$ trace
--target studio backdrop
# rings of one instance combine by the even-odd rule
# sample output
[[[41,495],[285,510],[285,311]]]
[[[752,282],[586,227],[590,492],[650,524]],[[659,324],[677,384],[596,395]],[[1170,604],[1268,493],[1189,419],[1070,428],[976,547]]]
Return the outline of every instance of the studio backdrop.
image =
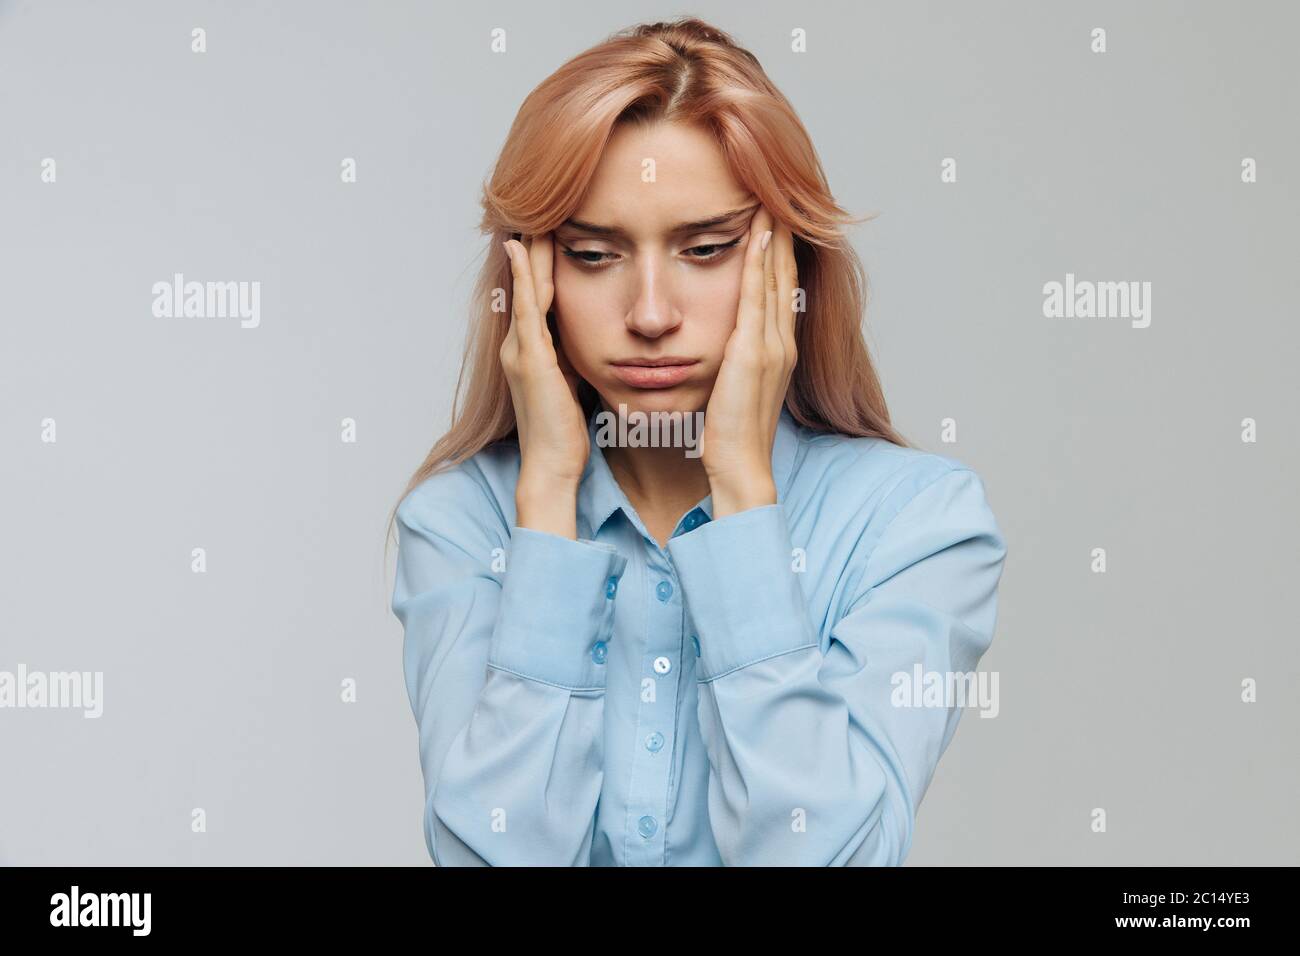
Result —
[[[565,60],[624,27],[690,12],[716,24],[753,51],[806,123],[839,204],[865,220],[850,231],[871,283],[865,324],[896,428],[917,445],[975,468],[1008,543],[995,638],[979,669],[996,678],[996,707],[968,708],[921,806],[909,864],[1294,864],[1300,861],[1297,632],[1300,312],[1297,60],[1300,8],[1288,3],[813,2],[540,4],[97,2],[0,1],[0,593],[0,855],[0,864],[428,864],[416,730],[402,675],[402,628],[390,611],[395,547],[384,548],[388,512],[449,418],[476,272],[490,244],[477,230],[481,189],[523,97]],[[229,290],[217,307],[192,314],[183,304],[190,281]]]

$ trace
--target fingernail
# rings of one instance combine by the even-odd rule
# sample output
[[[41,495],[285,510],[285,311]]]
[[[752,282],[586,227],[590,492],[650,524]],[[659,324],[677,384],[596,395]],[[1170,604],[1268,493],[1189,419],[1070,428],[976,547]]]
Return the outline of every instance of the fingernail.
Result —
[[[767,248],[773,231],[769,230],[763,234],[761,241],[761,249],[765,251]]]
[[[507,258],[511,258],[510,246],[509,245],[509,240],[502,242],[503,247],[505,250]]]

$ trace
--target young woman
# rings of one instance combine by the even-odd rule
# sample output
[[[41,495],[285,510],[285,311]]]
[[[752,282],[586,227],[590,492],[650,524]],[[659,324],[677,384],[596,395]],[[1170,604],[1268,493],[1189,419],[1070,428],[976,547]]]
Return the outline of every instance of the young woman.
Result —
[[[892,865],[908,854],[918,805],[956,728],[960,707],[907,690],[916,675],[970,673],[991,642],[1005,545],[976,474],[959,462],[909,447],[894,431],[861,331],[864,279],[806,129],[752,55],[698,19],[635,27],[576,57],[543,82],[523,103],[485,193],[483,229],[495,238],[477,290],[482,307],[468,340],[463,403],[395,508],[400,544],[392,609],[405,627],[404,673],[419,732],[427,848],[439,865]],[[609,427],[612,417],[676,422],[668,442],[647,442],[644,428]],[[703,413],[703,433],[689,440],[695,414]]]

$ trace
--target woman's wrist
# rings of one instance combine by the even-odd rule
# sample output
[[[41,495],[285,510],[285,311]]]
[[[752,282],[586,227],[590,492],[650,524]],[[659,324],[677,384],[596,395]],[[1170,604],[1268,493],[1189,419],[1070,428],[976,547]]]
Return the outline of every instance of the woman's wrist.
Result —
[[[770,474],[747,477],[742,480],[710,479],[712,512],[715,519],[744,511],[777,503],[777,497],[775,484]]]
[[[545,532],[576,540],[576,510],[577,484],[558,481],[543,483],[521,480],[516,490],[517,527]]]

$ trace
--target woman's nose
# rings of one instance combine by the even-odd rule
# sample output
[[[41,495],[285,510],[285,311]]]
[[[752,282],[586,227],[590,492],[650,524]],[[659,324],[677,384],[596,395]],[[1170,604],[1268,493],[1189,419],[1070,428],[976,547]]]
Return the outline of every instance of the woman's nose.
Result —
[[[673,300],[664,271],[657,263],[647,261],[639,267],[636,276],[637,288],[636,297],[628,314],[626,322],[628,329],[644,337],[652,339],[657,338],[678,327],[681,323],[681,317],[673,304]]]

